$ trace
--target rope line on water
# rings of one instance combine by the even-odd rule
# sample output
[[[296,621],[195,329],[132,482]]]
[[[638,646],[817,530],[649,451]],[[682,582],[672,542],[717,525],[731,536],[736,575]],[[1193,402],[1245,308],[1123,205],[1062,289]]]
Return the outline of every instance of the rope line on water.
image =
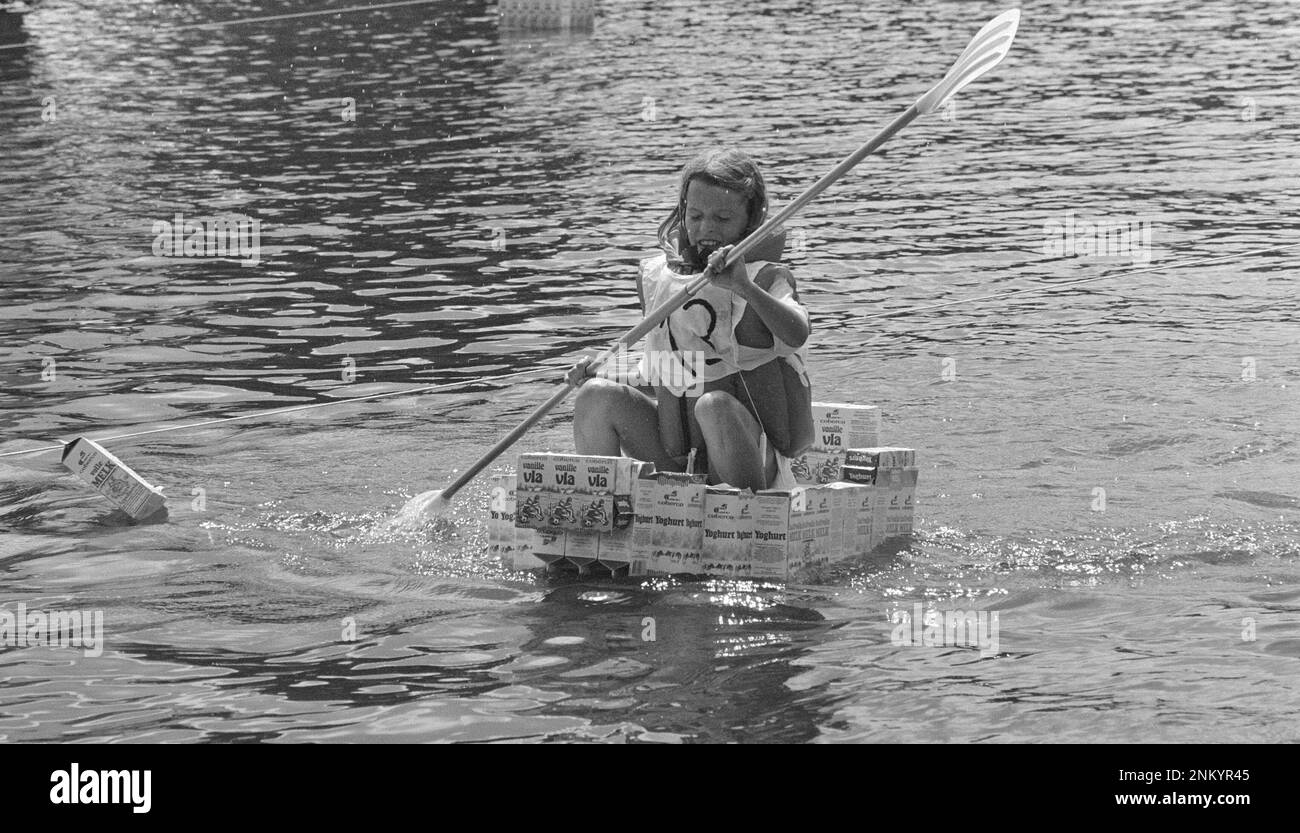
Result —
[[[234,416],[91,439],[100,443],[179,430],[203,427],[333,406],[477,384],[496,382],[544,372],[555,372],[561,369],[546,366],[503,375],[422,386],[361,396],[269,410]],[[927,305],[878,312],[855,316],[855,320],[889,317],[990,300],[997,300],[1025,294],[1048,291],[1080,285],[1121,275],[1133,275],[1206,264],[1300,248],[1300,242],[1226,255],[1191,260],[1134,270],[1113,271],[1088,278]],[[35,448],[0,453],[0,458],[64,449],[64,443]]]
[[[1300,247],[1300,242],[1239,253],[1149,267],[1142,269],[1117,272],[1111,271],[1099,276],[1023,289],[926,305],[852,316],[851,320],[861,320],[894,316],[989,300],[1005,298],[1023,294],[1050,291],[1066,287],[1075,286],[1122,275],[1134,275],[1204,264],[1220,261],[1253,256],[1292,249]]]
[[[560,372],[560,368],[540,367],[503,375],[428,385],[355,397],[261,411],[240,415],[110,436],[88,438],[100,443],[179,430],[205,427],[218,424],[252,419],[358,402],[412,394],[427,391],[500,381],[543,372]],[[0,453],[0,458],[64,449],[64,443],[29,449]]]
[[[394,0],[394,2],[379,3],[371,5],[359,5],[303,12],[234,19],[204,23],[179,24],[169,28],[174,30],[213,28],[250,23],[257,23],[298,18],[319,16],[411,6],[435,4],[444,0]],[[29,43],[25,41],[21,43],[0,45],[0,50],[16,49],[28,47]]]

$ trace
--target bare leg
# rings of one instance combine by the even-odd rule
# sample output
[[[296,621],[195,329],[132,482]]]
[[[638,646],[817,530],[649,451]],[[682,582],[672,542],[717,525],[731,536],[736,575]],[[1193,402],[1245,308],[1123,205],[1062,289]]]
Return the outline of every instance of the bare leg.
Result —
[[[720,481],[737,488],[758,490],[767,487],[776,477],[776,464],[774,450],[767,443],[766,458],[760,457],[761,426],[740,401],[728,393],[720,391],[711,391],[700,397],[694,411],[704,437],[708,452],[711,474]]]
[[[618,456],[624,452],[635,459],[654,462],[659,470],[679,470],[680,466],[671,459],[660,438],[658,416],[654,400],[632,387],[593,377],[585,382],[578,393],[575,405],[574,430],[575,447],[578,454]]]

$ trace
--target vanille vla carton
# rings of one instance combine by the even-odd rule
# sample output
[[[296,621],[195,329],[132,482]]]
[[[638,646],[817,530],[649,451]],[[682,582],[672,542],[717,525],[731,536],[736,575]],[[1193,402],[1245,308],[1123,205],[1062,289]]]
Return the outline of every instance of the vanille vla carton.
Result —
[[[874,446],[878,441],[881,421],[879,407],[841,403],[812,403],[812,413],[815,429],[813,445],[800,457],[793,461],[792,467],[797,481],[802,484],[825,484],[836,480],[847,449]]]
[[[631,522],[630,495],[633,484],[630,458],[580,455],[524,454],[519,457],[517,494],[518,506],[516,525],[538,529],[606,532],[625,527]]]

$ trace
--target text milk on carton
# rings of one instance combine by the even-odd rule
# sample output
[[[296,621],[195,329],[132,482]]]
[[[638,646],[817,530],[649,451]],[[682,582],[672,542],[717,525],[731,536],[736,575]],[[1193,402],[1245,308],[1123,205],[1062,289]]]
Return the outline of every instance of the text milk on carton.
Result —
[[[738,577],[747,578],[752,574],[751,558],[754,531],[753,503],[755,494],[749,490],[740,490],[724,486],[706,487],[704,499],[704,524],[701,573],[730,578]]]
[[[160,490],[151,486],[115,456],[93,441],[83,437],[66,445],[62,454],[62,464],[136,520],[142,520],[165,508],[165,500]]]

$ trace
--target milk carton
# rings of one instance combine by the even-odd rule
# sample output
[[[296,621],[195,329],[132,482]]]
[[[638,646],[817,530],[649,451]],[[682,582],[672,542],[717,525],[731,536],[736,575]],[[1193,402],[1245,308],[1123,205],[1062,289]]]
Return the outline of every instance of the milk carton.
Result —
[[[150,485],[116,457],[94,441],[83,437],[65,446],[62,456],[63,465],[137,521],[146,518],[165,508],[165,500],[160,490]]]
[[[886,528],[885,533],[888,538],[903,537],[910,535],[912,531],[914,496],[919,470],[916,466],[891,470],[889,504],[886,514]]]
[[[812,487],[797,487],[791,490],[766,490],[756,493],[754,501],[754,540],[752,556],[752,577],[793,580],[807,567],[828,563],[831,519],[830,499],[823,490]]]
[[[832,557],[833,539],[831,531],[834,517],[833,508],[833,491],[823,486],[808,488],[804,514],[799,518],[798,529],[798,540],[802,542],[801,567],[805,568],[828,565]]]
[[[635,461],[629,458],[586,455],[522,454],[518,465],[516,525],[536,529],[606,532],[627,527],[632,519],[630,496],[634,483],[632,468]]]
[[[845,465],[841,467],[839,479],[844,482],[866,485],[874,485],[876,477],[876,469],[872,467]]]
[[[659,473],[656,478],[653,508],[652,547],[657,556],[648,566],[650,570],[666,573],[697,573],[701,571],[703,542],[705,474]]]
[[[882,468],[902,468],[916,465],[915,450],[910,448],[894,447],[852,447],[845,452],[845,465],[859,467]]]
[[[516,528],[516,548],[514,554],[514,567],[518,570],[526,570],[561,565],[564,559],[565,531],[524,528]]]
[[[830,561],[837,561],[857,554],[856,531],[856,517],[858,505],[861,501],[859,493],[865,489],[862,485],[844,482],[836,482],[820,487],[830,498],[831,511],[828,550]]]
[[[894,519],[895,513],[891,511],[892,502],[896,493],[900,491],[902,470],[894,468],[877,469],[876,482],[872,488],[875,492],[873,502],[873,547],[892,537],[890,529],[890,521]]]
[[[796,516],[805,508],[805,489],[799,488],[791,491],[779,490],[766,490],[758,492],[753,499],[754,531],[751,559],[751,577],[756,578],[766,578],[783,580],[787,578],[792,516]]]
[[[817,451],[842,455],[846,449],[876,446],[878,442],[881,420],[879,408],[875,406],[840,403],[812,403],[812,414],[816,430],[812,448]]]
[[[601,533],[581,530],[570,530],[565,533],[565,540],[563,552],[565,561],[578,568],[580,574],[586,574],[598,559],[599,546]]]
[[[497,474],[490,478],[489,485],[487,533],[489,557],[499,559],[505,564],[513,564],[515,544],[514,521],[515,499],[515,474]]]
[[[797,483],[801,485],[815,485],[833,482],[839,479],[844,455],[838,451],[828,451],[809,449],[798,457],[791,459],[791,469]]]
[[[846,491],[845,540],[846,555],[851,556],[869,553],[877,543],[873,538],[875,486],[852,483],[842,484]]]
[[[749,577],[752,571],[751,559],[754,531],[754,495],[751,491],[719,486],[706,488],[704,499],[704,522],[701,572],[726,578]]]
[[[598,562],[614,574],[625,573],[630,576],[639,576],[646,575],[646,561],[635,557],[634,537],[638,528],[635,522],[627,529],[598,534]]]

